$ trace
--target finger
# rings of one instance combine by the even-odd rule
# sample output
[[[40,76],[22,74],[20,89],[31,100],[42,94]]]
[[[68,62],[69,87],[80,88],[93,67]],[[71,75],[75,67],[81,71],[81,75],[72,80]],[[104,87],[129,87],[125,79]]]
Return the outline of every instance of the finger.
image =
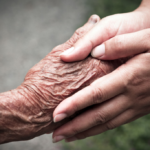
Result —
[[[146,29],[144,30],[138,31],[138,32],[121,35],[119,35],[103,43],[103,44],[96,47],[92,50],[91,55],[96,58],[104,60],[110,60],[127,57],[128,56],[132,56],[146,51],[150,49],[150,29]]]
[[[125,80],[125,74],[118,70],[115,70],[115,71],[107,75],[100,78],[94,82],[89,86],[83,89],[76,93],[72,96],[61,102],[54,111],[53,115],[54,119],[54,122],[57,122],[69,116],[82,109],[92,105],[104,102],[104,101],[114,97],[117,95],[118,95],[124,91],[124,83],[122,79],[124,78]]]
[[[122,125],[133,121],[138,118],[140,117],[135,116],[135,115],[132,110],[128,110],[126,111],[115,118],[111,120],[104,124],[95,126],[96,127],[90,128],[90,129],[75,135],[72,137],[66,139],[66,142],[70,142],[81,139],[84,139],[88,137],[100,134],[104,132],[118,127]]]
[[[66,54],[69,53],[74,50],[71,46],[72,46],[81,38],[88,32],[100,21],[100,17],[97,15],[92,15],[88,20],[88,22],[83,26],[76,30],[72,37],[66,42],[69,46],[67,47],[68,49],[63,52],[60,56],[63,61],[63,58],[65,58],[64,56],[65,52]],[[66,61],[67,63],[67,60]]]
[[[81,38],[88,32],[100,21],[100,17],[97,15],[92,15],[84,25],[76,30],[72,37],[67,41],[70,45],[73,45]]]
[[[128,109],[130,105],[130,101],[127,100],[126,96],[122,95],[121,95],[101,105],[96,106],[78,116],[68,123],[63,126],[59,128],[54,132],[53,136],[56,142],[58,138],[56,137],[62,136],[66,138],[68,137],[72,137],[72,136],[89,129],[93,127],[98,125],[99,124],[103,124],[117,116],[122,113]]]
[[[90,53],[92,49],[96,46],[97,46],[107,40],[116,35],[119,24],[118,23],[115,27],[115,23],[114,21],[112,27],[110,27],[110,24],[106,21],[105,21],[106,19],[99,22],[81,38],[77,41],[71,49],[69,49],[65,52],[61,54],[61,59],[66,62],[70,62],[82,60],[86,58]],[[118,19],[119,21],[119,18]]]

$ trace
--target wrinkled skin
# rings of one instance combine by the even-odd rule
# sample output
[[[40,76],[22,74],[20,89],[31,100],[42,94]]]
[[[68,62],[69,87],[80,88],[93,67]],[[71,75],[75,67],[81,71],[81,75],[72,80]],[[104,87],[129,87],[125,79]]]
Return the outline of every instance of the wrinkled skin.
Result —
[[[73,46],[77,40],[83,36],[86,32],[90,30],[99,19],[97,16],[92,16],[87,23],[82,28],[78,29],[70,39],[66,43],[56,47],[42,60],[32,68],[28,72],[23,83],[16,89],[0,94],[0,143],[4,143],[14,141],[27,140],[46,133],[51,132],[56,128],[63,123],[55,124],[53,122],[52,114],[57,105],[66,98],[70,96],[74,93],[88,85],[98,78],[103,76],[109,73],[119,66],[122,63],[119,61],[102,61],[95,59],[90,56],[84,60],[79,62],[69,63],[62,62],[59,56],[62,52],[69,48]]]

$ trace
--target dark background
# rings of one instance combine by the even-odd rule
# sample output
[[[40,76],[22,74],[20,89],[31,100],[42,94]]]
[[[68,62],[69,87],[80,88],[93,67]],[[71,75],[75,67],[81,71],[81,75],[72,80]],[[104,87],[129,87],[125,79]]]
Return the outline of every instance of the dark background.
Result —
[[[15,88],[21,84],[26,74],[31,67],[38,62],[56,46],[64,42],[72,35],[76,28],[80,27],[92,14],[98,14],[102,18],[108,15],[132,11],[139,6],[141,0],[0,0],[0,92],[2,92]],[[62,142],[58,144],[52,144],[51,139],[51,135],[44,135],[29,141],[21,142],[14,142],[0,146],[0,150],[35,150],[84,150],[132,150],[150,150],[150,116],[148,115],[128,124],[120,127],[97,136],[91,137],[84,140],[69,143]]]

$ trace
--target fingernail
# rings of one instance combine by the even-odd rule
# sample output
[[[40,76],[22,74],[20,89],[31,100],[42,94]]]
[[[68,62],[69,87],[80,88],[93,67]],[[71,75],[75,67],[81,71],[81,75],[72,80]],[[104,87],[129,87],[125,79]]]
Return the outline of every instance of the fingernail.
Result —
[[[62,53],[59,55],[67,55],[71,53],[74,49],[74,47],[72,47],[66,50]]]
[[[57,136],[53,138],[53,143],[59,142],[60,141],[66,138],[63,136]]]
[[[102,57],[105,53],[105,44],[102,44],[98,46],[93,49],[91,53],[92,57],[99,58],[97,57]]]
[[[77,140],[77,138],[76,137],[72,137],[72,138],[65,139],[66,142],[72,142]]]
[[[67,116],[68,115],[61,113],[63,114],[59,114],[55,116],[53,120],[55,123],[60,121],[66,118]]]
[[[98,22],[98,19],[96,15],[93,15],[89,18],[88,23],[94,24]]]

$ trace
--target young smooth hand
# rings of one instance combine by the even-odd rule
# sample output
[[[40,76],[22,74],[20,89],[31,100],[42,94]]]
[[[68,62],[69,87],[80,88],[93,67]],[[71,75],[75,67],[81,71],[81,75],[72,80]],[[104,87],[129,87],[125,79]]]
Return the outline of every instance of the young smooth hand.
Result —
[[[148,0],[143,0],[143,1],[139,7],[134,11],[129,13],[119,14],[114,15],[104,18],[96,24],[81,38],[74,44],[73,48],[68,49],[68,51],[66,51],[60,55],[61,59],[66,62],[70,62],[82,60],[86,58],[91,52],[94,48],[99,49],[104,49],[103,48],[103,44],[101,47],[101,44],[110,39],[118,35],[129,33],[131,33],[145,29],[150,28],[150,1]],[[103,50],[99,53],[99,57],[103,51]],[[115,41],[119,44],[119,40]],[[95,57],[95,55],[91,54]]]
[[[107,17],[98,22],[94,27],[74,44],[73,48],[69,49],[64,54],[63,52],[60,56],[63,61],[69,62],[82,60],[88,56],[91,53],[92,56],[98,59],[105,60],[111,60],[126,57],[134,57],[126,62],[126,63],[110,74],[103,77],[99,79],[93,83],[88,87],[80,91],[64,101],[58,106],[54,112],[53,116],[55,123],[67,117],[84,108],[88,107],[85,112],[81,114],[74,119],[70,122],[56,130],[53,135],[54,143],[63,139],[67,141],[73,141],[77,139],[82,139],[94,135],[99,134],[105,131],[119,126],[134,120],[150,112],[149,110],[150,96],[149,92],[150,88],[149,86],[150,78],[149,79],[150,71],[149,67],[150,58],[150,54],[148,53],[150,48],[150,28],[149,14],[150,0],[143,0],[139,8],[132,12],[131,13],[119,14]]]
[[[85,108],[87,108],[85,111],[73,119],[69,122],[55,130],[53,137],[55,143],[65,138],[67,142],[72,141],[79,139],[83,139],[87,137],[99,134],[108,130],[113,129],[119,126],[132,121],[140,117],[150,113],[150,66],[149,68],[150,60],[150,29],[146,29],[141,31],[136,32],[117,36],[105,42],[104,46],[105,48],[105,52],[103,55],[104,58],[117,59],[123,57],[134,56],[125,63],[111,73],[96,80],[89,86],[76,93],[59,104],[55,110],[53,114],[54,122],[57,122],[63,119],[72,115],[76,112]],[[111,53],[111,55],[115,57],[109,57]]]

